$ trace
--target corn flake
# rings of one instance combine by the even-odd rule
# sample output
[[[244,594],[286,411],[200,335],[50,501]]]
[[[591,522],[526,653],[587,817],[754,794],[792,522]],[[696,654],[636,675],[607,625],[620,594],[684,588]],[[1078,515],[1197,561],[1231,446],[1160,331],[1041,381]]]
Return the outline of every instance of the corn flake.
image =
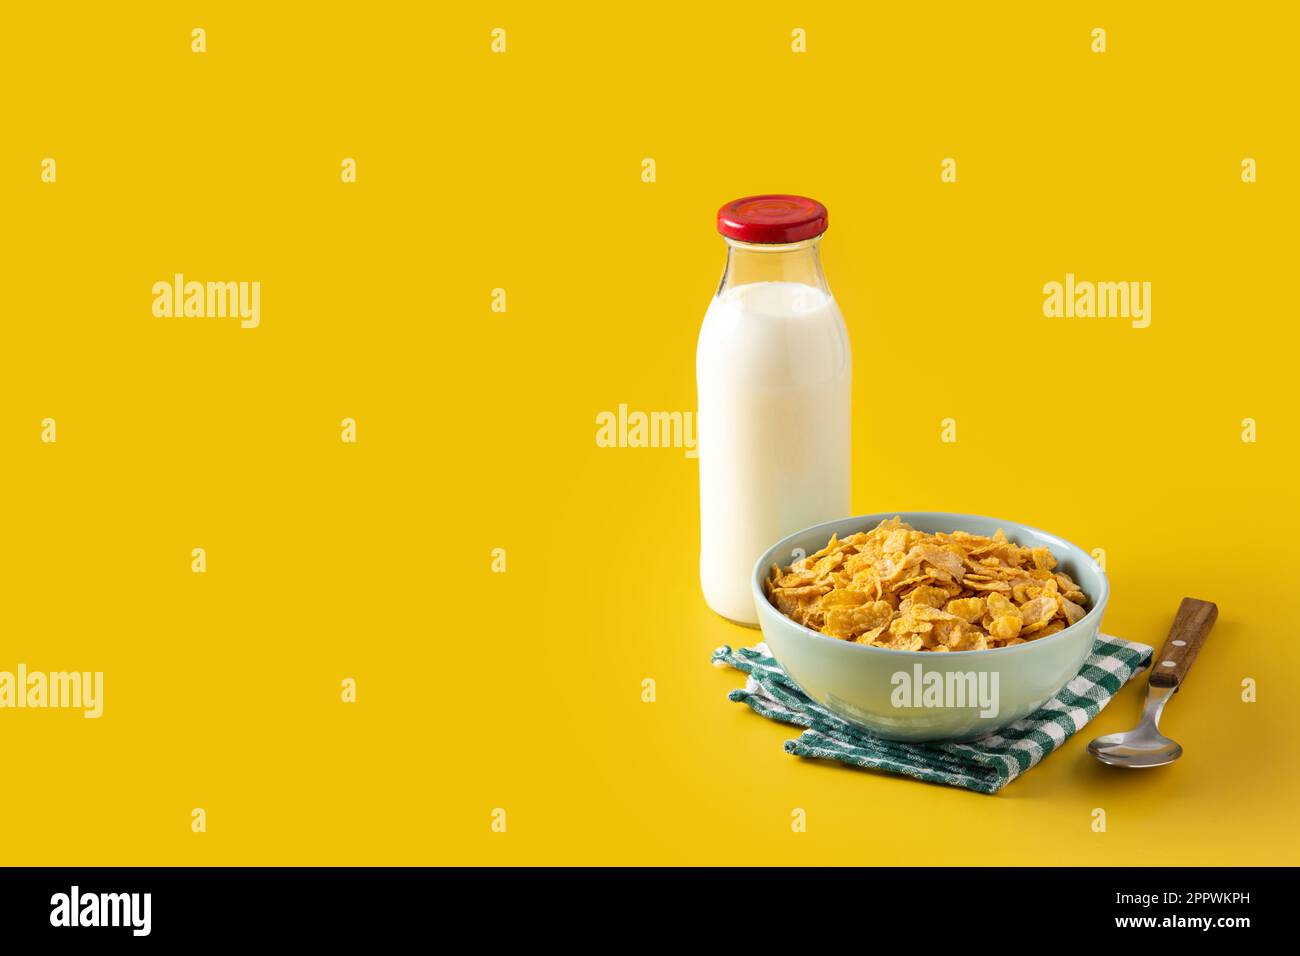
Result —
[[[1000,528],[991,538],[963,532],[931,534],[919,532],[895,517],[881,522],[875,529],[831,540],[819,551],[784,568],[773,565],[764,587],[772,606],[799,623],[839,639],[895,649],[945,652],[1015,646],[1055,634],[1085,617],[1088,600],[1079,585],[1061,569],[1049,548],[1023,548],[1008,540]]]

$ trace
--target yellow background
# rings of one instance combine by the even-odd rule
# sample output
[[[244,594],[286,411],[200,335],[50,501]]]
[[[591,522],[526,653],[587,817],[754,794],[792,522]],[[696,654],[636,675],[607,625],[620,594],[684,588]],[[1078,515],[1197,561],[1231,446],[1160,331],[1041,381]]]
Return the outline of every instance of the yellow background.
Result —
[[[858,863],[1295,863],[1297,571],[1294,235],[1297,207],[1295,14],[1229,5],[1138,11],[1122,4],[866,7],[749,2],[643,6],[625,13],[501,3],[483,15],[444,5],[149,4],[117,9],[15,7],[0,38],[4,328],[0,360],[0,447],[4,479],[0,668],[104,670],[106,714],[3,710],[0,864]],[[1082,735],[996,798],[795,759],[781,752],[790,732],[725,699],[740,675],[708,666],[711,649],[756,638],[710,614],[697,592],[697,465],[678,451],[597,448],[598,411],[693,409],[695,335],[724,260],[712,217],[722,201],[765,190],[807,193],[830,207],[824,262],[854,343],[854,510],[944,509],[1019,519],[1107,553],[1113,591],[1107,631],[1159,644],[1183,594],[1217,600],[1221,619],[1164,726],[1187,750],[1179,764],[1139,776],[1101,767],[1084,755],[1085,738],[1134,723],[1141,691],[1132,686]],[[1153,324],[1043,318],[1041,286],[1070,270],[1082,279],[1151,280]],[[262,324],[152,317],[151,284],[172,276],[262,282]],[[340,419],[358,419],[359,444],[340,442]],[[489,573],[491,548],[507,548],[508,573]],[[358,680],[359,703],[340,703],[340,680]],[[489,53],[489,30],[507,29],[507,53]],[[45,416],[58,419],[58,444],[38,441]],[[356,157],[359,182],[340,183],[342,157]],[[958,183],[939,182],[942,157],[957,159]],[[208,573],[190,572],[191,548],[207,548]],[[942,418],[958,420],[959,442],[939,442]],[[191,53],[191,28],[207,29],[208,53]],[[1240,702],[1244,677],[1259,681],[1258,703]],[[494,287],[508,290],[508,313],[488,309]],[[45,156],[57,158],[58,183],[39,181]],[[792,28],[807,29],[808,53],[791,53]],[[1258,160],[1258,183],[1240,181],[1244,156]],[[808,811],[808,833],[791,833],[792,808]],[[190,832],[193,807],[207,810],[208,833]],[[1108,833],[1090,831],[1092,808],[1108,811]],[[1089,51],[1095,26],[1108,30],[1108,52]],[[1240,441],[1244,417],[1258,420],[1258,443]],[[658,182],[641,182],[642,158],[657,160]],[[494,807],[507,809],[507,833],[490,831]],[[640,701],[644,677],[657,681],[657,703]]]

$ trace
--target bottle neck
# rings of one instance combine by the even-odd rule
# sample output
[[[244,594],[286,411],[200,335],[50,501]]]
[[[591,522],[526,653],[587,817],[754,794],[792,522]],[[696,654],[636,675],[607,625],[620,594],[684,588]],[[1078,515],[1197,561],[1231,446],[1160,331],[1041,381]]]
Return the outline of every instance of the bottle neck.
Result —
[[[796,243],[782,244],[758,244],[746,243],[724,237],[728,250],[726,266],[718,290],[718,295],[736,286],[759,282],[788,282],[804,284],[830,294],[821,265],[819,250],[820,236]]]

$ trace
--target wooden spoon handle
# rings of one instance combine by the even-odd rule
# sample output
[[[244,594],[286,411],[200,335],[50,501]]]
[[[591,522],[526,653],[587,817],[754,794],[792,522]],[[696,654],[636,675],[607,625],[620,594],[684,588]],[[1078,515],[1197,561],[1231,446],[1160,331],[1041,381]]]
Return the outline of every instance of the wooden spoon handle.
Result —
[[[1153,686],[1180,688],[1217,618],[1218,609],[1214,603],[1186,597],[1182,601],[1165,644],[1153,662],[1149,683]]]

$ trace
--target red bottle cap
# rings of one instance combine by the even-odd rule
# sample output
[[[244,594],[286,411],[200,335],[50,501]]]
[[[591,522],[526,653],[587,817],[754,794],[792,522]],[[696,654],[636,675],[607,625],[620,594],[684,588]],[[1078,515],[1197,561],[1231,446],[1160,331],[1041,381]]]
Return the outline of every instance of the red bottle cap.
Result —
[[[828,212],[822,204],[806,197],[782,194],[770,194],[741,198],[728,203],[720,208],[717,215],[718,231],[726,237],[748,243],[773,244],[798,242],[818,236],[828,228]]]

